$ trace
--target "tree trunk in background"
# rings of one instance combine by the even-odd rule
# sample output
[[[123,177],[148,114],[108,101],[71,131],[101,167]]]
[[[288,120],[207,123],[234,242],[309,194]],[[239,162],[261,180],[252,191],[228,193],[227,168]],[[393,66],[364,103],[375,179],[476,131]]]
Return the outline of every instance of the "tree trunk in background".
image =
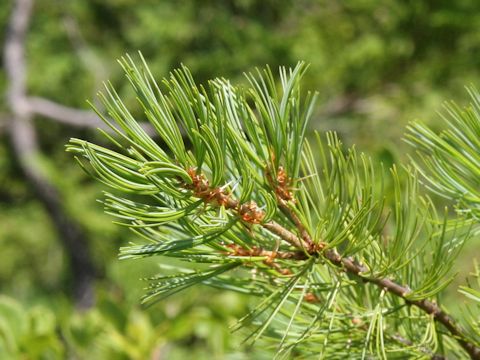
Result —
[[[6,37],[4,51],[4,64],[7,74],[9,87],[7,95],[11,113],[11,119],[8,124],[8,129],[11,143],[16,159],[22,170],[26,179],[45,208],[52,220],[70,264],[72,276],[72,290],[76,305],[80,308],[88,308],[94,304],[94,291],[93,287],[96,273],[90,254],[87,238],[77,223],[68,216],[60,195],[58,191],[43,172],[37,162],[40,152],[37,142],[36,131],[32,120],[33,116],[28,102],[25,83],[26,77],[26,68],[24,51],[26,34],[28,27],[34,0],[16,0],[14,4]]]

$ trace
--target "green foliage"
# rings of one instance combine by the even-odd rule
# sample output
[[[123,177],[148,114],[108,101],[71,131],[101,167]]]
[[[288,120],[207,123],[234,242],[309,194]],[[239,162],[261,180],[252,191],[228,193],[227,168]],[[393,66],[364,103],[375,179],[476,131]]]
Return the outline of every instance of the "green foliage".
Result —
[[[18,303],[11,299],[6,297],[0,297],[0,356],[4,359],[17,359],[21,357],[40,359],[57,359],[65,356],[65,350],[62,345],[61,340],[55,335],[55,318],[53,313],[41,307],[35,307],[27,312]]]
[[[146,240],[147,244],[133,244],[121,250],[122,259],[161,256],[179,261],[154,278],[143,301],[153,303],[192,286],[202,284],[259,297],[257,304],[233,329],[253,325],[249,340],[270,339],[280,359],[295,355],[306,357],[320,354],[329,358],[377,356],[381,358],[430,357],[436,353],[463,354],[461,344],[451,340],[431,315],[421,308],[427,299],[436,299],[453,278],[451,270],[466,237],[464,224],[440,219],[431,201],[419,193],[415,171],[408,168],[400,175],[395,167],[388,176],[375,168],[367,156],[343,147],[335,134],[317,135],[317,143],[311,146],[305,137],[305,130],[312,111],[314,96],[301,92],[300,81],[306,68],[300,63],[293,69],[280,68],[278,83],[269,68],[246,76],[249,85],[237,87],[224,79],[211,80],[206,87],[196,85],[186,67],[174,71],[159,87],[144,61],[138,66],[128,57],[120,61],[147,120],[154,126],[163,147],[143,130],[110,84],[99,95],[107,114],[98,113],[114,132],[115,138],[105,133],[114,149],[73,138],[67,148],[93,176],[115,190],[115,194],[105,193],[105,210]],[[389,178],[395,189],[392,209],[385,203],[383,177]],[[389,285],[393,279],[401,291]],[[479,345],[474,339],[462,334],[473,344]],[[117,191],[130,194],[126,197]]]
[[[446,129],[438,133],[432,129],[418,122],[413,123],[408,127],[407,141],[416,147],[420,156],[416,165],[420,169],[425,180],[431,189],[442,196],[455,200],[457,212],[465,216],[471,220],[471,226],[477,233],[480,217],[480,159],[479,155],[480,145],[480,111],[479,92],[473,87],[467,88],[471,101],[469,106],[462,108],[452,102],[445,105],[446,114],[443,118],[446,124]],[[470,337],[479,339],[480,335],[480,329],[478,319],[479,304],[473,304],[464,310],[464,314],[469,326]],[[478,288],[479,274],[478,264],[475,264],[473,276],[475,282],[465,286],[460,286],[459,291],[469,299],[478,303],[480,299],[480,293]]]
[[[109,78],[135,117],[142,118],[142,110],[138,108],[119,67],[111,66],[111,60],[128,51],[142,50],[154,74],[165,74],[183,61],[201,84],[213,76],[224,75],[235,81],[247,83],[240,73],[267,63],[275,69],[281,64],[294,65],[299,58],[310,64],[308,76],[303,79],[308,88],[320,89],[318,106],[307,129],[335,129],[344,143],[356,143],[359,149],[371,151],[374,163],[381,161],[388,166],[406,153],[398,144],[407,120],[419,117],[428,119],[436,127],[436,118],[431,116],[442,99],[460,100],[463,95],[459,90],[465,83],[478,83],[478,50],[479,2],[465,0],[457,1],[414,2],[349,0],[345,1],[268,1],[262,0],[186,1],[80,0],[64,2],[36,0],[27,42],[28,83],[30,95],[47,97],[66,105],[86,108],[85,99],[93,97],[103,79]],[[1,292],[17,298],[27,312],[34,299],[49,297],[53,301],[67,292],[70,276],[65,259],[47,214],[23,179],[9,148],[4,123],[9,120],[4,99],[0,103],[2,113],[0,127],[0,243],[2,250],[0,269]],[[139,277],[155,270],[131,261],[125,274],[118,275],[115,249],[139,238],[111,225],[94,201],[100,187],[88,180],[62,152],[62,145],[69,136],[81,137],[108,147],[104,139],[87,130],[79,130],[38,117],[36,121],[39,141],[44,154],[43,164],[60,190],[69,211],[81,223],[88,235],[97,266],[106,277],[97,286],[114,294],[125,293],[131,301],[135,301],[141,285],[130,280],[140,270]],[[472,240],[455,270],[467,272],[477,245]],[[7,1],[0,8],[0,24],[5,28],[13,3]],[[386,175],[384,189],[387,205],[393,196],[390,177]],[[6,90],[6,78],[0,63],[0,89]],[[183,343],[184,354],[193,348],[189,343]],[[391,215],[387,220],[387,229],[394,223]],[[312,144],[315,158],[319,159],[316,145]],[[456,291],[447,289],[449,296],[454,298]],[[404,171],[399,172],[402,183]],[[6,30],[0,36],[4,40]]]
[[[439,134],[420,123],[413,123],[409,128],[408,141],[416,146],[423,156],[421,158],[422,164],[425,169],[424,174],[431,187],[438,193],[444,196],[458,200],[458,210],[467,213],[475,218],[480,220],[480,192],[479,188],[480,170],[480,142],[479,138],[480,130],[480,124],[479,120],[480,114],[480,95],[475,88],[469,88],[472,104],[468,107],[461,109],[454,102],[445,106],[446,112],[445,120],[448,127]]]
[[[126,302],[118,298],[105,298],[101,293],[97,307],[81,313],[75,312],[64,301],[53,306],[43,305],[26,306],[11,298],[3,296],[0,299],[0,355],[2,359],[63,359],[67,358],[124,359],[142,359],[155,357],[161,354],[171,359],[182,359],[194,350],[197,359],[245,359],[248,352],[239,339],[232,338],[225,328],[225,322],[231,321],[229,314],[236,313],[242,310],[243,306],[238,299],[227,294],[220,295],[211,293],[209,298],[203,297],[199,291],[190,293],[189,299],[177,299],[169,304],[166,311],[148,312],[135,306],[128,306]],[[249,353],[256,358],[263,359],[262,351]],[[226,355],[224,349],[238,349]]]
[[[480,309],[480,268],[476,262],[474,268],[474,273],[472,273],[472,281],[469,281],[468,286],[463,286],[459,287],[459,292],[472,301],[477,304],[471,304],[469,308],[465,309],[465,316],[468,322],[470,332],[472,337],[476,338],[480,337],[480,321],[476,315]]]

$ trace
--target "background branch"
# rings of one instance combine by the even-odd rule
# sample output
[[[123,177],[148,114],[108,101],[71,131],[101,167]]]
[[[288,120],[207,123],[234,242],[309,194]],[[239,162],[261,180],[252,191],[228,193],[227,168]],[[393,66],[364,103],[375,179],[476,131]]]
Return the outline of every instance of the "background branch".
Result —
[[[30,185],[50,216],[67,255],[72,269],[73,279],[73,292],[77,306],[83,308],[91,306],[94,301],[93,282],[95,275],[94,267],[90,255],[88,243],[85,235],[78,224],[68,216],[57,188],[50,181],[35,160],[41,155],[38,147],[36,130],[32,122],[33,113],[26,96],[26,83],[25,41],[34,0],[17,0],[14,4],[5,41],[4,52],[4,62],[8,83],[7,99],[11,112],[11,117],[7,125],[11,143],[15,157],[24,174],[26,180]]]
[[[83,128],[91,128],[95,129],[99,128],[108,132],[112,132],[111,128],[102,121],[95,112],[88,110],[84,110],[72,108],[41,97],[29,97],[25,99],[26,105],[31,113],[37,115],[68,125]],[[157,135],[155,129],[150,123],[139,123],[149,136],[153,136]]]

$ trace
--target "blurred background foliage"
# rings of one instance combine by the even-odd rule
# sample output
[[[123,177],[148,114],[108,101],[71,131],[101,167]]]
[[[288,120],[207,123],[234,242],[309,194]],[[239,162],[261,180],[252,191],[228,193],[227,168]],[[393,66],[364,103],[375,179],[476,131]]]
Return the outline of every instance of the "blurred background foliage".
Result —
[[[387,165],[406,158],[407,148],[401,140],[407,121],[420,118],[435,126],[442,101],[453,99],[461,103],[467,98],[463,85],[480,83],[480,2],[468,0],[387,0],[380,2],[372,0],[323,1],[303,0],[160,0],[36,0],[26,41],[28,95],[40,96],[70,107],[88,109],[85,99],[94,100],[103,80],[109,79],[132,106],[136,106],[115,58],[141,50],[155,75],[160,78],[184,62],[201,83],[220,75],[241,84],[243,72],[268,64],[273,68],[303,60],[311,64],[305,85],[320,92],[320,100],[311,129],[336,130],[347,144],[355,144]],[[139,300],[144,283],[139,279],[158,272],[158,258],[119,263],[116,256],[119,247],[133,238],[131,233],[113,224],[97,201],[103,188],[87,177],[64,151],[64,144],[73,136],[102,141],[94,130],[75,128],[37,116],[34,120],[43,154],[38,160],[50,179],[59,190],[66,209],[85,231],[98,274],[95,307],[80,311],[75,309],[70,293],[72,279],[67,258],[47,213],[26,181],[14,159],[5,126],[10,121],[8,103],[2,98],[0,105],[0,315],[0,358],[49,359],[63,358],[134,359],[182,359],[193,354],[199,359],[218,359],[269,358],[268,350],[252,350],[241,344],[242,336],[231,336],[227,327],[248,308],[248,298],[203,288],[180,294],[147,310],[139,308]],[[0,27],[5,30],[14,2],[6,0],[0,6]],[[8,85],[3,66],[0,70],[0,88],[4,94]],[[0,42],[5,41],[6,31],[1,31]]]

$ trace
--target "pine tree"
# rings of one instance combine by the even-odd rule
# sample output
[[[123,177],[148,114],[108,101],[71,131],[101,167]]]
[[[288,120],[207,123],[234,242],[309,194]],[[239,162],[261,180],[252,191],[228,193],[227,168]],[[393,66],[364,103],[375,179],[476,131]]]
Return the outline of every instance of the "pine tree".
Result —
[[[477,93],[472,89],[473,105],[466,111],[450,106],[450,128],[439,135],[420,124],[412,124],[407,135],[408,141],[418,147],[420,155],[413,166],[394,167],[388,171],[372,163],[371,158],[343,145],[335,133],[315,134],[314,140],[306,138],[308,121],[312,117],[316,95],[302,90],[301,80],[308,68],[302,62],[292,69],[280,68],[278,81],[269,67],[246,75],[247,86],[235,86],[225,79],[214,79],[204,86],[197,85],[186,67],[174,71],[158,85],[143,59],[139,66],[128,56],[120,61],[146,118],[157,132],[154,139],[143,129],[109,83],[99,96],[106,110],[96,112],[110,127],[113,133],[103,133],[111,143],[110,148],[73,138],[67,146],[87,172],[114,190],[105,194],[105,210],[137,234],[140,242],[121,249],[120,258],[125,259],[158,256],[175,258],[180,265],[151,279],[143,302],[152,304],[191,286],[201,284],[258,298],[256,306],[238,322],[237,328],[245,326],[250,330],[248,341],[261,340],[276,349],[276,358],[298,357],[351,358],[443,358],[447,356],[480,358],[479,309],[471,307],[467,322],[453,319],[440,303],[440,295],[454,278],[455,261],[480,217],[480,106]],[[418,173],[426,178],[433,190],[457,200],[459,216],[452,220],[438,212],[429,197],[421,192]],[[461,291],[478,302],[480,294],[466,285]],[[389,189],[393,189],[393,200],[389,202]]]

